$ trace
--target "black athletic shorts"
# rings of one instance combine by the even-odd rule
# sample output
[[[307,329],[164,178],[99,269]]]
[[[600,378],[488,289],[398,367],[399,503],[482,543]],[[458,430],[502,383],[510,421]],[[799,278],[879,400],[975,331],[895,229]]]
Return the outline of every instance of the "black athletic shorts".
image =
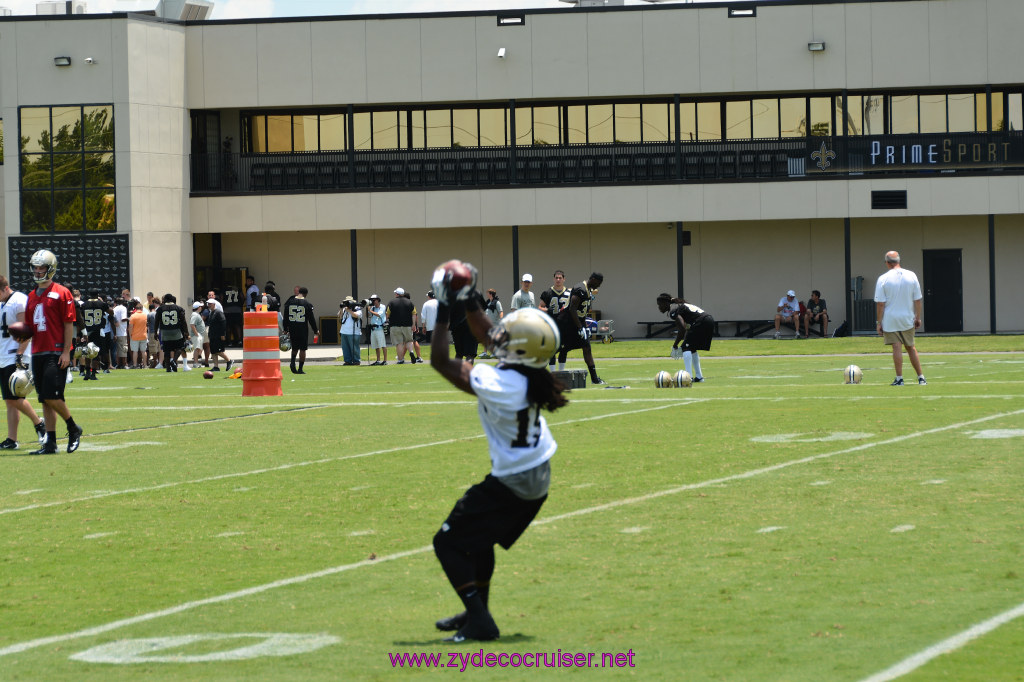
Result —
[[[218,335],[216,336],[210,335],[209,339],[211,353],[222,353],[225,351],[225,347],[226,341]]]
[[[64,391],[67,375],[67,370],[60,367],[58,361],[60,356],[56,353],[45,353],[43,354],[33,354],[32,359],[32,368],[35,389],[40,402],[47,400],[64,400]]]
[[[472,332],[467,322],[462,322],[454,327],[451,332],[455,355],[461,357],[476,357],[478,353],[478,340]]]
[[[715,324],[714,319],[709,315],[704,315],[689,326],[684,336],[681,348],[685,351],[691,351],[710,350]]]
[[[561,337],[561,349],[568,350],[575,350],[590,346],[590,341],[581,338],[573,320],[565,313],[559,315],[555,318]]]
[[[12,364],[6,367],[0,368],[0,392],[3,400],[16,400],[20,398],[11,392],[9,384],[11,377],[17,368],[15,363]]]
[[[302,325],[289,325],[288,328],[291,346],[292,350],[307,350],[309,346],[308,334],[306,330],[307,324],[303,323]]]
[[[164,352],[172,352],[177,350],[181,350],[185,348],[186,341],[185,337],[180,339],[163,341],[162,346]]]
[[[456,503],[443,525],[441,534],[449,544],[460,551],[471,552],[487,550],[496,543],[508,550],[528,527],[539,511],[547,496],[533,500],[523,500],[489,473],[483,481],[471,487]]]

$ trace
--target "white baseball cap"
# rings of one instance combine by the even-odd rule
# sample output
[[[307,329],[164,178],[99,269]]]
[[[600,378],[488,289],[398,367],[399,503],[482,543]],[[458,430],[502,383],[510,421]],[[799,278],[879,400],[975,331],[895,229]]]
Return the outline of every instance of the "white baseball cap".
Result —
[[[197,309],[202,307],[203,304],[199,301],[195,301],[193,304],[193,309]]]
[[[794,296],[796,295],[794,290],[788,290],[787,292],[787,296]]]
[[[394,290],[394,293],[400,296],[404,295],[406,293],[405,292],[404,288],[400,287],[399,287]]]
[[[530,274],[524,274],[522,277],[522,281],[527,282],[532,282],[533,280],[532,275]]]

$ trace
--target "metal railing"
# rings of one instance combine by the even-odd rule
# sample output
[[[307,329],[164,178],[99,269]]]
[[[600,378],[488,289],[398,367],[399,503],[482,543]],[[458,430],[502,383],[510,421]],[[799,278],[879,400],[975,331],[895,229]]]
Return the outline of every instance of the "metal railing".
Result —
[[[1024,172],[1024,135],[1014,132],[858,137],[821,137],[713,142],[622,143],[593,145],[549,145],[504,147],[242,154],[236,152],[192,155],[191,176],[192,194],[353,191],[402,189],[583,184],[644,184],[664,182],[711,182],[873,174],[900,174],[930,172]]]

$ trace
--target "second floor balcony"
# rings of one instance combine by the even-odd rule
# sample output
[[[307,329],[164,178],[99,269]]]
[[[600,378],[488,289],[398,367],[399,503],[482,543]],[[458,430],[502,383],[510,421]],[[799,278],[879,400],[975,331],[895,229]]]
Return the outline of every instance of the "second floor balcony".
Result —
[[[1024,132],[1011,132],[870,136],[851,136],[708,142],[628,143],[591,145],[544,145],[497,147],[240,154],[236,153],[197,154],[191,157],[191,194],[196,196],[249,193],[366,191],[580,185],[773,181],[868,176],[906,176],[927,173],[1018,173],[1024,171]]]

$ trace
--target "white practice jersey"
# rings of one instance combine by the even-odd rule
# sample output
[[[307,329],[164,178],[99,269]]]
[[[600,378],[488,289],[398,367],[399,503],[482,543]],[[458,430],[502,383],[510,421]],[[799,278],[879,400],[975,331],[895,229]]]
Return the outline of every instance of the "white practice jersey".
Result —
[[[528,378],[513,369],[500,369],[488,364],[480,363],[473,366],[470,376],[471,387],[478,398],[478,412],[488,441],[492,467],[491,474],[499,478],[529,470],[549,460],[555,453],[557,446],[538,405],[530,405],[527,398]]]
[[[27,295],[21,292],[13,292],[6,302],[0,304],[0,354],[0,367],[7,367],[15,363],[18,350],[19,342],[9,335],[7,330],[8,326],[16,321],[18,313],[24,313],[27,302]],[[31,342],[26,348],[23,361],[28,363],[30,359]]]

